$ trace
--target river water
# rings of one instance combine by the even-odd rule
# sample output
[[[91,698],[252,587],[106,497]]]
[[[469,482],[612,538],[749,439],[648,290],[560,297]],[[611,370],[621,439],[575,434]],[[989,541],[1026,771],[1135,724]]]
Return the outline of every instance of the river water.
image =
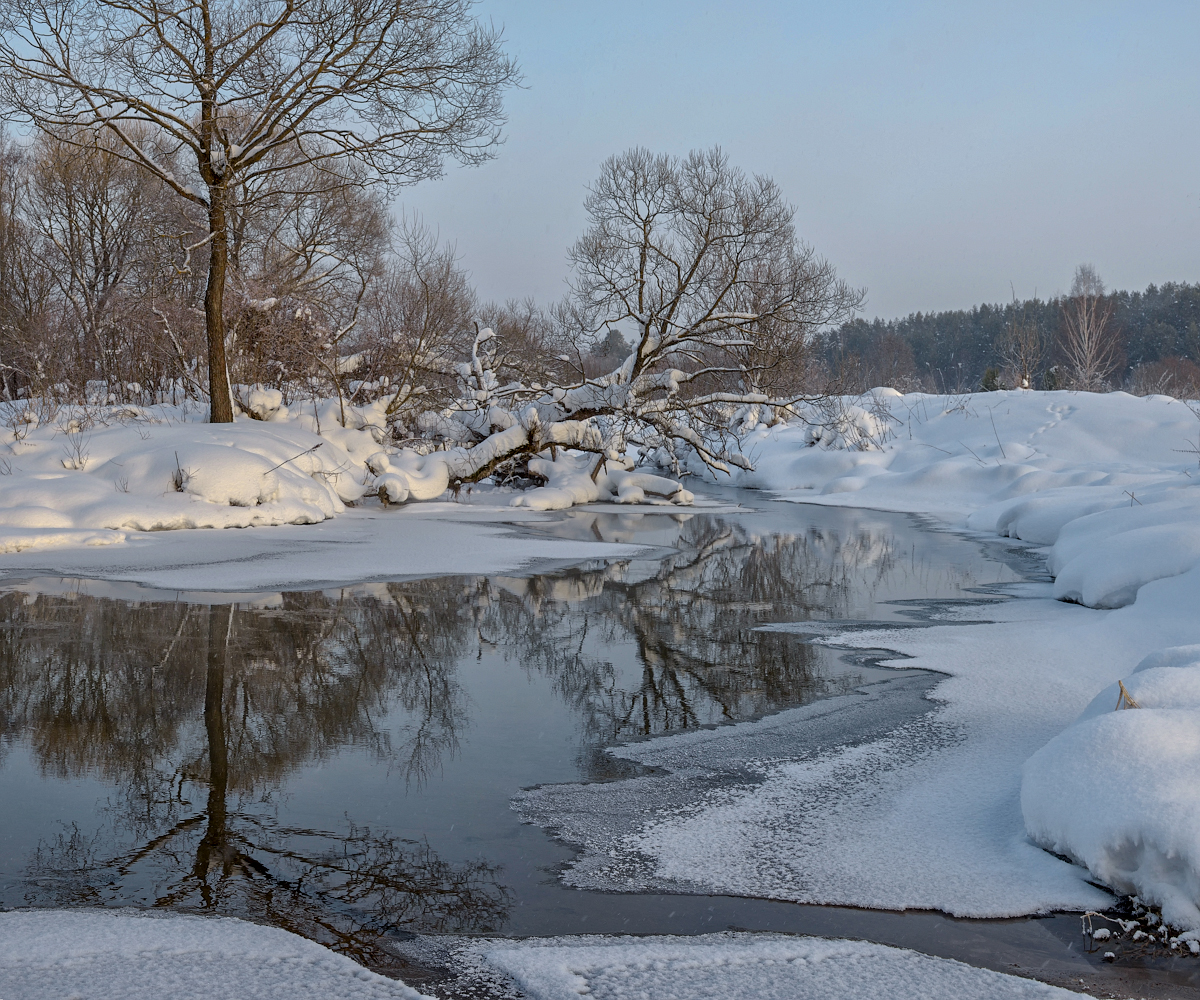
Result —
[[[89,581],[31,580],[0,592],[0,906],[142,906],[235,915],[288,928],[384,970],[433,987],[441,974],[397,953],[397,944],[434,935],[695,932],[734,928],[860,936],[1063,982],[1106,972],[1080,949],[1076,916],[1030,921],[957,921],[929,913],[892,914],[678,893],[612,894],[568,889],[556,875],[575,856],[571,845],[524,821],[511,805],[530,786],[613,780],[637,766],[603,752],[616,743],[748,719],[878,686],[901,714],[937,679],[756,627],[778,622],[909,622],[915,627],[945,601],[978,603],[979,613],[1041,572],[1027,549],[945,532],[910,516],[785,503],[729,493],[743,507],[722,513],[568,511],[536,530],[552,535],[646,544],[640,557],[509,576],[451,577],[227,600],[220,595],[168,595]]]

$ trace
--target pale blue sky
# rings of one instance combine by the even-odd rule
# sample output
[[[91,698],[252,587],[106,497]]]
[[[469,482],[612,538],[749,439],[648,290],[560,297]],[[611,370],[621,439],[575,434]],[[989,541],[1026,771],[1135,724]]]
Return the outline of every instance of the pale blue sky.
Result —
[[[560,3],[545,0],[483,0],[478,11],[501,25],[525,75],[525,89],[509,94],[507,139],[496,160],[479,169],[448,168],[446,178],[405,191],[400,200],[453,242],[478,288],[488,298],[558,299],[565,289],[565,251],[584,228],[583,192],[604,157],[637,144],[672,154],[719,143],[743,169],[773,175],[797,210],[798,230],[853,283],[868,287],[867,316],[890,316],[998,301],[1064,290],[1078,262],[1092,261],[1110,287],[1139,288],[1156,281],[1200,281],[1200,3],[689,3],[672,0]]]

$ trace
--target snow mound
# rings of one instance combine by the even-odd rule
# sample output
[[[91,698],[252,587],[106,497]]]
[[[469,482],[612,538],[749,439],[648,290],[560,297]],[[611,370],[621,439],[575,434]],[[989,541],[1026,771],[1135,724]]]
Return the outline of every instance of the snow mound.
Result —
[[[583,995],[610,1000],[641,998],[755,998],[759,1000],[830,1000],[854,997],[886,997],[893,1000],[1003,1000],[1078,996],[1060,988],[902,949],[855,941],[769,935],[716,934],[693,937],[600,937],[556,938],[476,946],[484,961],[512,978],[531,1000],[567,1000]]]
[[[593,479],[592,471],[597,459],[591,454],[573,455],[563,452],[556,459],[534,458],[527,463],[531,473],[547,480],[546,486],[525,493],[511,500],[513,506],[544,510],[565,509],[577,504],[615,500],[619,503],[633,504],[658,501],[685,505],[693,503],[694,496],[677,482],[663,477],[619,468],[615,461],[613,470],[598,471]]]
[[[1030,758],[1023,768],[1021,802],[1028,834],[1037,844],[1085,864],[1096,877],[1116,889],[1162,907],[1163,918],[1171,925],[1200,933],[1200,794],[1195,779],[1200,767],[1200,645],[1168,648],[1145,658],[1129,677],[1102,690],[1074,723]]]
[[[207,1000],[220,997],[257,998],[311,998],[318,1000],[430,1000],[398,981],[372,973],[348,958],[288,932],[235,919],[106,910],[37,910],[0,913],[0,995],[9,1000],[46,1000],[73,997],[101,1000]]]
[[[1055,579],[1055,596],[1095,607],[1119,607],[1133,602],[1140,588],[1151,581],[1184,573],[1200,562],[1200,491],[1193,487],[1157,492],[1141,501],[1082,516],[1063,526],[1051,552],[1048,566]]]
[[[340,445],[295,421],[239,420],[233,424],[213,425],[196,421],[197,414],[178,408],[117,408],[61,413],[56,421],[30,424],[3,447],[6,476],[0,510],[0,527],[40,530],[9,535],[7,549],[121,542],[123,531],[313,523],[335,516],[363,494],[370,473]],[[377,449],[371,434],[356,431]]]
[[[409,499],[423,501],[434,500],[445,492],[449,483],[449,470],[443,458],[437,454],[421,455],[409,449],[404,449],[392,454],[377,452],[367,459],[367,467],[377,475],[376,485],[380,498],[392,503],[400,503]]]

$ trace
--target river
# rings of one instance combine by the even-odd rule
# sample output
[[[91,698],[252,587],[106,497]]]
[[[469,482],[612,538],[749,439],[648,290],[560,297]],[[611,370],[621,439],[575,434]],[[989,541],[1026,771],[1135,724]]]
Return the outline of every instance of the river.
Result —
[[[834,698],[870,698],[870,726],[889,726],[930,710],[924,697],[937,675],[877,665],[880,654],[847,652],[759,626],[812,621],[814,629],[891,621],[918,627],[946,601],[977,604],[979,616],[1043,574],[1038,559],[1023,546],[959,535],[907,515],[776,502],[729,490],[715,512],[575,510],[524,532],[646,545],[639,557],[502,576],[455,576],[260,596],[174,595],[85,580],[31,579],[0,592],[0,906],[138,906],[235,915],[288,928],[428,990],[453,979],[410,942],[477,934],[688,933],[734,928],[862,937],[1067,984],[1117,975],[1084,950],[1077,915],[1031,920],[963,921],[928,912],[890,913],[670,891],[610,893],[569,888],[559,877],[576,847],[513,806],[530,789],[613,781],[637,773],[638,765],[604,752],[615,744],[752,719]],[[754,780],[733,770],[691,785],[663,774],[664,796],[699,796],[705,782]],[[1183,985],[1183,973],[1164,967],[1123,973]],[[839,738],[854,740],[866,722],[850,713]]]

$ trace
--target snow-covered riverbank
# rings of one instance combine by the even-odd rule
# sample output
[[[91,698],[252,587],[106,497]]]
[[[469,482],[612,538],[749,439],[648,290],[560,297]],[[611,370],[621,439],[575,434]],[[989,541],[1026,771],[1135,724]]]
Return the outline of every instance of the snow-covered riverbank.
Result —
[[[597,500],[634,504],[647,502],[691,504],[692,495],[675,482],[629,468],[625,459],[597,468],[595,456],[556,455],[531,460],[530,471],[546,485],[521,492],[489,485],[450,489],[454,467],[468,454],[462,447],[422,454],[393,444],[388,437],[382,403],[359,408],[333,399],[291,412],[279,403],[279,393],[257,392],[267,400],[258,409],[259,419],[242,416],[232,424],[206,424],[203,410],[178,406],[60,406],[0,402],[0,420],[10,431],[0,443],[0,554],[72,547],[120,546],[136,535],[167,530],[306,525],[327,522],[361,501],[374,511],[398,503],[447,499],[482,501],[481,507],[500,509],[554,510]],[[435,571],[419,561],[394,571],[401,576]],[[479,510],[461,519],[480,520]]]
[[[895,909],[934,908],[961,915],[998,917],[1109,904],[1096,881],[1160,906],[1180,931],[1200,929],[1200,797],[1190,779],[1200,739],[1199,650],[1185,648],[1200,641],[1200,421],[1187,405],[1167,397],[1020,392],[957,397],[905,396],[883,389],[867,399],[848,400],[826,425],[759,426],[746,437],[758,469],[738,480],[792,501],[912,511],[984,538],[1017,538],[1045,553],[1054,583],[1016,588],[1021,600],[939,611],[939,624],[919,629],[827,627],[816,641],[847,647],[898,650],[903,664],[948,675],[929,695],[938,705],[919,723],[879,738],[753,762],[763,780],[713,791],[688,807],[665,810],[650,797],[639,805],[639,780],[536,791],[518,800],[517,808],[543,826],[569,830],[585,852],[565,878],[574,885],[616,890],[677,889]],[[742,759],[738,742],[769,721],[616,748],[613,754],[671,770],[705,759]],[[627,830],[613,841],[614,821],[592,836],[579,816],[624,817]]]
[[[963,746],[897,767],[911,746],[851,768],[880,774],[865,781],[866,813],[849,838],[834,823],[819,841],[849,865],[846,877],[829,885],[830,857],[810,848],[803,855],[821,874],[822,891],[768,887],[786,896],[889,906],[927,906],[980,915],[1097,903],[1081,869],[1072,902],[1050,903],[1054,879],[1035,874],[1046,862],[1029,854],[1024,877],[1004,870],[1033,843],[1087,865],[1091,877],[1160,906],[1176,928],[1200,932],[1200,797],[1192,780],[1200,743],[1200,591],[1200,423],[1196,409],[1169,397],[1079,393],[1002,392],[952,398],[877,390],[870,398],[846,403],[839,449],[802,448],[813,432],[797,427],[759,430],[757,483],[790,499],[917,511],[990,535],[1004,535],[1046,547],[1053,598],[1107,610],[1099,613],[1038,600],[989,610],[997,625],[943,628],[901,635],[878,631],[840,638],[847,645],[892,647],[916,658],[904,664],[936,669],[952,676],[933,693],[945,706],[934,716]],[[783,787],[757,793],[767,811],[752,825],[759,831],[777,831],[776,812],[805,801],[838,770],[852,767],[849,755],[779,774]],[[732,839],[682,833],[695,819],[666,822],[650,838],[656,853],[690,872],[683,844],[704,842],[726,873],[718,884],[748,881],[722,851]],[[769,833],[737,850],[759,870]],[[863,856],[885,862],[875,879],[865,876]],[[725,805],[746,825],[747,802]],[[1023,906],[1013,899],[1023,881],[1033,892]],[[1002,850],[982,851],[983,841],[1008,843]],[[880,850],[893,837],[904,846]],[[862,810],[864,796],[849,797]]]
[[[1051,986],[897,948],[818,938],[720,934],[689,938],[568,938],[479,944],[471,957],[481,979],[495,997],[522,995],[530,1000],[570,1000],[583,994],[625,1000],[644,997],[765,998],[804,1000],[884,995],[893,1000],[1029,1000],[1078,995]],[[0,994],[8,1000],[54,1000],[66,996],[103,1000],[201,1000],[281,997],[337,1000],[432,1000],[399,982],[370,972],[347,958],[286,931],[231,919],[116,911],[47,911],[0,912]]]

